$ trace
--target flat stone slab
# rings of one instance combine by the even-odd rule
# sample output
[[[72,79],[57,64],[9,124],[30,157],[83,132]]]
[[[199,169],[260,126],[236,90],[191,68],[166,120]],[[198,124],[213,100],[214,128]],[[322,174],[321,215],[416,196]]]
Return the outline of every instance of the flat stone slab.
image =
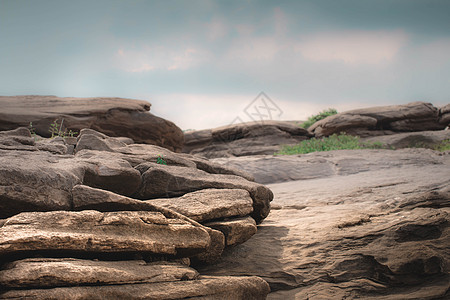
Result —
[[[196,221],[201,222],[230,217],[245,216],[250,214],[254,211],[252,206],[253,202],[248,192],[248,191],[240,189],[206,189],[190,193],[189,193],[177,198],[167,198],[147,200],[146,202],[162,207],[166,207],[184,215]]]
[[[158,212],[136,211],[111,212],[85,211],[76,212],[62,211],[55,211],[53,212],[44,212],[22,213],[6,220],[0,228],[0,255],[26,251],[74,251],[111,253],[124,252],[143,252],[156,254],[177,255],[192,255],[206,251],[211,242],[208,231],[185,220],[168,218]]]
[[[306,180],[337,176],[342,176],[371,171],[387,169],[420,164],[422,165],[435,164],[443,165],[447,157],[439,155],[434,151],[427,149],[406,148],[397,150],[377,149],[351,150],[340,150],[312,153],[297,155],[266,155],[247,157],[239,157],[219,158],[213,160],[233,168],[240,168],[254,175],[256,182],[264,184],[276,183],[299,180]]]
[[[98,286],[89,286],[67,287],[44,289],[12,290],[0,293],[0,299],[34,299],[38,300],[45,299],[155,299],[161,300],[190,299],[223,299],[238,300],[242,299],[257,300],[265,300],[270,290],[268,284],[260,278],[256,277],[227,277],[200,276],[198,280],[192,280],[171,282],[151,283]]]
[[[198,272],[187,266],[175,263],[165,262],[161,262],[147,263],[141,260],[119,261],[109,261],[87,260],[68,258],[31,258],[12,262],[7,264],[0,272],[0,285],[11,289],[18,288],[39,288],[68,286],[91,285],[106,285],[140,283],[172,282],[183,280],[194,280],[199,276]]]

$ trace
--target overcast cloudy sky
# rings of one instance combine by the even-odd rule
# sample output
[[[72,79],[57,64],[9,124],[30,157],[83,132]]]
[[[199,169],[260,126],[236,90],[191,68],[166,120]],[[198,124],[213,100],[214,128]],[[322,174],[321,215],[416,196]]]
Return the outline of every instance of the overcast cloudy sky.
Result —
[[[450,103],[450,0],[365,0],[255,1],[163,0],[159,1],[113,0],[66,1],[61,0],[0,0],[0,95],[36,94],[79,97],[114,96],[148,100],[152,105],[152,112],[173,121],[182,128],[202,129],[230,124],[237,116],[245,121],[244,109],[263,90],[283,112],[279,119],[300,120],[330,106],[342,111],[354,108],[421,101],[428,101],[438,106]]]

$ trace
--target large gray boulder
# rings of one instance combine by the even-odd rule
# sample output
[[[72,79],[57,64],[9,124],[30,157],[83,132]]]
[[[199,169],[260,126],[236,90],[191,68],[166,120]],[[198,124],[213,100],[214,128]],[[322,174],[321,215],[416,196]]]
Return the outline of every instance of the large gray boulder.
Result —
[[[28,127],[31,121],[36,134],[47,138],[51,135],[49,131],[50,125],[56,120],[59,126],[62,126],[62,130],[66,129],[78,132],[84,128],[90,128],[113,137],[129,137],[137,143],[144,143],[158,145],[179,152],[183,146],[183,133],[174,123],[153,115],[149,112],[151,104],[145,101],[120,98],[62,98],[54,96],[0,96],[0,131],[10,130],[20,127]]]
[[[430,103],[420,102],[414,102],[404,105],[384,106],[353,110],[330,116],[313,124],[309,129],[316,137],[328,136],[337,133],[344,132],[362,137],[378,135],[391,134],[397,132],[405,132],[435,130],[443,130],[447,125],[444,121],[440,121],[439,110]]]

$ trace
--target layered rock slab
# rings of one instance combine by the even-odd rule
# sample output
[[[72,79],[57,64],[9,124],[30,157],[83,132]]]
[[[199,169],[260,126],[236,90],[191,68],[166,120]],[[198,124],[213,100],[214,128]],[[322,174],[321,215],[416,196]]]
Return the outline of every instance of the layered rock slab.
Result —
[[[132,285],[127,284],[106,286],[90,286],[64,287],[48,289],[12,290],[0,294],[0,299],[90,299],[158,299],[162,300],[189,299],[224,299],[237,300],[241,299],[258,300],[266,299],[266,297],[269,292],[269,286],[265,281],[257,277],[227,277],[201,276],[196,280],[170,282],[134,284]]]
[[[270,202],[274,198],[271,190],[259,184],[245,180],[241,177],[233,175],[211,174],[205,172],[197,169],[174,166],[164,166],[154,163],[143,163],[136,167],[142,174],[142,184],[137,196],[139,199],[148,199],[160,197],[171,197],[203,189],[215,188],[224,189],[243,189],[248,191],[253,200],[253,211],[251,215],[257,222],[262,221],[267,216],[270,211]]]
[[[86,260],[70,258],[31,258],[11,262],[5,265],[0,273],[0,285],[4,287],[12,289],[35,288],[55,287],[89,285],[104,285],[171,282],[183,280],[194,280],[199,276],[198,272],[187,266],[175,263],[167,262],[160,262],[148,263],[142,260],[113,261]]]
[[[182,214],[196,221],[201,222],[232,217],[240,217],[250,215],[253,211],[253,201],[249,194],[246,190],[238,189],[206,189],[190,193],[178,198],[154,199],[145,201],[158,206],[169,208]]]
[[[192,255],[205,251],[210,244],[210,238],[207,230],[180,219],[171,219],[158,212],[134,211],[110,212],[104,213],[96,211],[82,211],[78,212],[60,211],[44,212],[22,213],[7,219],[0,228],[0,255],[5,255],[23,252],[38,251],[81,252],[79,251],[108,253],[129,252],[133,253],[140,252],[167,255]]]
[[[56,119],[61,128],[78,132],[84,128],[90,128],[111,136],[119,136],[132,138],[135,142],[159,145],[174,151],[180,151],[183,145],[184,136],[181,130],[173,123],[149,113],[151,104],[145,101],[120,98],[62,98],[54,96],[28,96],[0,96],[0,105],[2,109],[0,113],[0,130],[10,130],[20,127],[28,127],[31,121],[35,131],[39,136],[50,137],[49,127]]]

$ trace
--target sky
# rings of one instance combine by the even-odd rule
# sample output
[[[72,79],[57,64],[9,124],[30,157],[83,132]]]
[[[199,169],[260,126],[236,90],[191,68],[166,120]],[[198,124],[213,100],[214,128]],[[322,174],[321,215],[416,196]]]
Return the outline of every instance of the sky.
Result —
[[[372,106],[403,104],[415,101],[430,102],[439,107],[450,102],[450,0],[294,0],[290,1],[244,0],[160,0],[88,0],[0,0],[0,95],[54,95],[62,97],[122,97],[149,101],[152,105],[151,112],[174,122],[182,129],[205,129],[253,119],[248,112],[248,106],[258,107],[260,92],[278,110],[270,118],[282,120],[304,120],[309,116],[325,109],[334,108],[340,111]]]

